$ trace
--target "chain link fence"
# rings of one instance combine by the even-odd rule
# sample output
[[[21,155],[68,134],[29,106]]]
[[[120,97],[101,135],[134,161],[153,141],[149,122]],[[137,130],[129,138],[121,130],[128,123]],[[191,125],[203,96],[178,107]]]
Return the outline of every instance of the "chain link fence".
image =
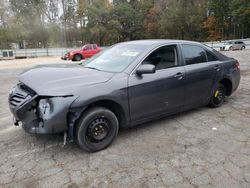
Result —
[[[39,48],[35,49],[10,49],[0,50],[0,59],[5,59],[24,58],[40,57],[47,56],[62,56],[67,52],[74,49],[75,48]],[[226,41],[218,42],[218,41],[216,42],[207,42],[203,43],[217,50],[221,49],[220,48]],[[239,41],[243,41],[246,45],[246,49],[250,49],[250,39],[238,39]],[[103,47],[101,48],[106,48],[104,47]]]
[[[35,57],[52,56],[62,56],[68,51],[73,50],[73,48],[38,48],[36,49],[12,49],[14,50],[8,49],[0,50],[0,59],[5,59],[22,58],[30,58]]]

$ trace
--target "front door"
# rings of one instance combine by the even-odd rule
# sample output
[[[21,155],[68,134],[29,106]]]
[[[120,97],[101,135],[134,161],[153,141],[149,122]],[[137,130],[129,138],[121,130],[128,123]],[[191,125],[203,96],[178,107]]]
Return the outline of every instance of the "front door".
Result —
[[[149,119],[153,116],[161,115],[173,112],[174,111],[179,111],[183,103],[184,97],[184,87],[183,85],[185,77],[184,70],[183,66],[180,65],[180,61],[178,59],[178,53],[177,48],[175,45],[165,46],[159,48],[150,54],[141,64],[152,64],[156,66],[156,72],[152,74],[144,74],[140,76],[135,73],[131,74],[128,81],[128,88],[130,109],[130,114],[132,122],[139,122],[144,120]]]

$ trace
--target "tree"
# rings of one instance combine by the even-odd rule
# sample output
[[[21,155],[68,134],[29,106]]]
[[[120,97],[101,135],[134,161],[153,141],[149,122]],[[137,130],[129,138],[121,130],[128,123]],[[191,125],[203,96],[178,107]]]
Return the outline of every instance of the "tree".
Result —
[[[215,16],[211,15],[212,16],[208,16],[208,17],[203,23],[203,28],[207,29],[207,30],[209,34],[208,39],[211,41],[217,41],[222,39],[222,31],[220,27],[220,24],[218,20]]]
[[[23,30],[22,35],[17,36],[13,39],[17,42],[21,44],[24,40],[28,42],[31,47],[46,47],[47,45],[47,41],[46,41],[48,36],[46,32],[43,14],[42,13],[43,2],[40,0],[41,1],[23,0],[10,0],[10,7],[12,11],[13,15],[12,19],[14,24],[9,28],[15,29],[17,27]]]
[[[233,17],[232,24],[233,30],[232,28],[233,37],[242,38],[249,36],[250,36],[250,1],[248,0],[233,0],[231,5],[232,17]]]
[[[229,38],[230,34],[230,27],[232,19],[231,15],[231,11],[230,9],[232,1],[222,0],[208,0],[207,3],[208,13],[208,17],[206,18],[211,20],[207,20],[207,23],[211,23],[210,24],[206,24],[206,21],[204,22],[206,27],[206,28],[210,30],[210,33],[214,28],[214,37],[220,39],[218,40]],[[208,28],[208,26],[211,26],[211,29]],[[212,25],[212,24],[216,24],[217,25]]]
[[[142,35],[146,38],[157,38],[158,35],[159,37],[160,31],[159,33],[160,23],[159,23],[161,7],[160,8],[159,3],[154,3],[154,0],[145,0],[140,4],[143,16],[144,17],[143,24],[144,35]]]
[[[188,0],[170,0],[166,2],[165,6],[160,6],[165,8],[162,10],[163,14],[160,21],[161,28],[161,37],[166,38],[188,39],[193,40],[202,40],[203,36],[201,23],[204,17],[204,1],[192,0],[186,1]]]
[[[148,0],[51,0],[0,0],[0,48],[7,48],[11,47],[11,43],[18,43],[20,47],[31,47],[29,48],[42,47],[65,46],[71,47],[80,46],[86,43],[97,43],[100,45],[110,45],[121,41],[150,38],[165,38],[184,39],[200,41],[215,40],[250,37],[250,0]]]
[[[143,21],[143,16],[141,10],[136,9],[140,5],[135,3],[137,2],[131,1],[129,2],[125,1],[123,2],[117,3],[114,7],[113,11],[111,12],[112,16],[112,19],[116,20],[117,23],[115,28],[119,34],[119,39],[120,41],[133,40],[141,38],[140,34],[142,33],[143,27],[142,29]]]

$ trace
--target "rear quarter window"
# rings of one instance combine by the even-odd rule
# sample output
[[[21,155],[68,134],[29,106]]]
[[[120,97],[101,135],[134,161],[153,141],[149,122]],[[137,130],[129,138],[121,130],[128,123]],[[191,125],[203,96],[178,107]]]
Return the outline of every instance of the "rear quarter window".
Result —
[[[211,52],[216,59],[220,61],[226,60],[230,59],[228,57],[214,49],[206,45],[203,45],[203,49],[204,47],[205,51],[207,51]]]
[[[206,51],[207,59],[208,62],[215,61],[219,60],[218,59],[213,53],[207,50],[204,51]]]

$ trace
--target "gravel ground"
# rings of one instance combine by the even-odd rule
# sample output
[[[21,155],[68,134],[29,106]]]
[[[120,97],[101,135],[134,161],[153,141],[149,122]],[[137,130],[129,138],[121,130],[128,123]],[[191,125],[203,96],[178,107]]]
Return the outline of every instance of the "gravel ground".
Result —
[[[58,57],[3,61],[0,61],[0,157],[0,187],[129,187],[216,187],[220,188],[239,187],[250,188],[250,182],[250,60],[250,50],[241,51],[224,52],[227,56],[235,57],[241,64],[242,80],[239,88],[227,101],[222,107],[215,109],[204,107],[183,113],[167,118],[138,126],[129,130],[121,131],[113,144],[105,150],[95,153],[87,153],[83,151],[74,143],[69,143],[62,148],[63,135],[44,136],[32,135],[24,132],[21,127],[13,127],[12,118],[8,108],[7,97],[9,91],[16,82],[16,76],[24,70],[36,64],[55,63],[64,63]]]

